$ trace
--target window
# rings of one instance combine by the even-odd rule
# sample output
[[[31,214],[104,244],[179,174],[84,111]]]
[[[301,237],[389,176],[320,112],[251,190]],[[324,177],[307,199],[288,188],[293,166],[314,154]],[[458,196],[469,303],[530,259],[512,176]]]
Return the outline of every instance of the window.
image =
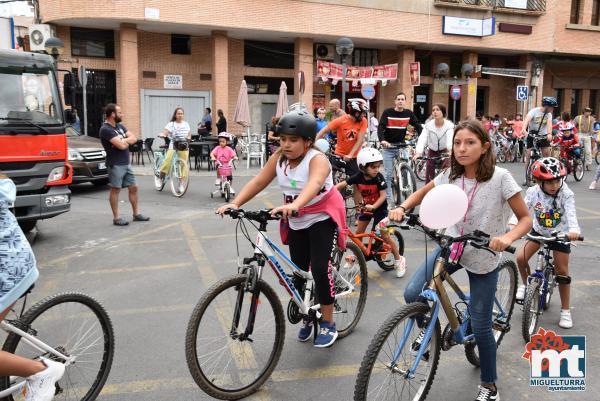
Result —
[[[449,65],[450,71],[450,77],[461,77],[462,73],[461,71],[462,65],[462,56],[460,55],[452,55],[450,61]]]
[[[431,54],[424,54],[416,53],[415,57],[415,61],[420,62],[420,70],[421,76],[431,76],[432,74],[431,59]]]
[[[564,91],[563,89],[555,89],[555,92],[554,97],[557,99],[558,107],[555,107],[554,110],[553,115],[559,116],[562,112],[561,108],[563,103]]]
[[[114,48],[115,46],[114,31],[110,30],[102,30],[72,27],[70,31],[71,39],[71,52],[73,56],[93,57],[114,58]]]
[[[598,98],[598,90],[594,89],[592,89],[591,91],[590,89],[590,94],[589,101],[587,106],[593,109],[593,111],[597,113],[596,106],[596,105]]]
[[[287,91],[289,95],[293,94],[294,82],[294,78],[275,78],[267,77],[245,76],[244,78],[247,84],[249,94],[269,94],[274,95],[278,95],[282,80],[286,83]]]
[[[571,2],[570,23],[574,24],[578,24],[579,22],[579,18],[581,10],[581,0],[571,0]]]
[[[171,36],[171,54],[180,54],[187,55],[191,54],[191,39],[189,35],[173,34]]]
[[[598,0],[593,0],[592,10],[592,14],[591,25],[596,25],[596,26],[600,25],[600,1]]]
[[[355,66],[373,66],[378,64],[378,51],[375,49],[366,49],[356,48],[350,57],[349,64]]]
[[[294,68],[294,43],[267,42],[244,40],[244,65],[251,67],[290,69]]]

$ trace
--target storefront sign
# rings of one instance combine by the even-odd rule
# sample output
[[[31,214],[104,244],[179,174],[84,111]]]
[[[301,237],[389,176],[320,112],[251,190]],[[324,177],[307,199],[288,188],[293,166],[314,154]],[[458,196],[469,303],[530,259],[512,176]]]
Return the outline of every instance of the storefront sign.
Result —
[[[528,0],[505,0],[504,3],[504,7],[508,8],[512,8],[527,9],[527,4]]]
[[[427,95],[416,95],[416,103],[426,103],[427,101]]]
[[[448,34],[481,37],[495,35],[495,16],[484,20],[478,19],[464,18],[447,16],[443,16],[443,34]]]
[[[420,84],[420,62],[413,62],[409,63],[409,68],[411,84],[413,86],[419,86]]]
[[[347,72],[346,79],[352,81],[368,82],[373,84],[377,81],[390,80],[397,80],[398,64],[387,64],[389,65],[367,67],[357,66],[347,66]],[[317,76],[324,81],[333,80],[335,85],[335,82],[342,79],[343,71],[342,65],[322,60],[317,60]]]
[[[164,88],[167,89],[182,89],[182,75],[164,75]]]
[[[441,81],[442,80],[435,79],[433,82],[433,92],[435,93],[444,94],[448,93],[449,87],[449,85]]]

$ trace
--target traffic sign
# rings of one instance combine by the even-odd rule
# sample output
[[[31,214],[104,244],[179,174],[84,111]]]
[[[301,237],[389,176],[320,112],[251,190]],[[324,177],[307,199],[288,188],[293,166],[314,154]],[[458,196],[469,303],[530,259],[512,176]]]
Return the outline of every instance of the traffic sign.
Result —
[[[374,98],[376,94],[376,93],[375,89],[373,85],[363,85],[361,89],[361,93],[363,97],[367,100],[370,100]]]
[[[454,100],[459,100],[461,97],[461,89],[460,85],[453,85],[450,90],[450,97]]]
[[[81,65],[80,66],[78,70],[78,79],[81,86],[85,88],[87,85],[87,72],[85,66]]]
[[[524,85],[518,85],[517,87],[516,96],[516,100],[521,101],[526,101],[528,98],[528,86]]]

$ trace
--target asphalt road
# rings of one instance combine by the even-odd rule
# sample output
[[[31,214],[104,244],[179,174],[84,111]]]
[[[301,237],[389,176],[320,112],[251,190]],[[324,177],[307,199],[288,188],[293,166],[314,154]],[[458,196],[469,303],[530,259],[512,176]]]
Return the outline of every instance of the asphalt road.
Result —
[[[80,290],[92,295],[104,304],[113,320],[116,336],[116,353],[109,380],[99,400],[204,400],[211,399],[197,388],[188,371],[184,353],[185,331],[192,309],[203,293],[216,279],[235,273],[236,248],[233,221],[214,217],[213,210],[223,202],[208,196],[214,185],[214,176],[192,177],[189,192],[181,199],[174,198],[167,190],[161,193],[154,191],[151,176],[139,177],[141,211],[152,218],[148,223],[132,223],[126,227],[113,227],[107,199],[107,189],[83,185],[73,189],[73,205],[70,213],[39,223],[33,246],[41,273],[33,298],[38,299],[61,290]],[[328,349],[317,349],[296,340],[297,328],[287,323],[284,350],[276,370],[264,387],[250,400],[348,400],[352,398],[357,370],[369,342],[383,320],[403,302],[402,294],[411,272],[419,265],[425,254],[424,240],[416,232],[404,233],[409,271],[406,278],[400,279],[380,270],[372,261],[369,265],[369,294],[364,314],[354,333]],[[542,399],[561,400],[567,396],[575,400],[600,400],[599,373],[600,319],[600,280],[597,270],[600,260],[600,192],[587,191],[589,173],[581,184],[568,181],[576,195],[579,219],[587,241],[574,250],[571,260],[573,329],[566,332],[558,327],[559,309],[558,295],[553,299],[551,307],[541,318],[542,327],[571,335],[587,335],[587,391],[565,394],[529,386],[529,363],[521,357],[525,347],[520,334],[521,310],[516,308],[512,318],[513,330],[507,334],[498,352],[499,387],[504,400]],[[441,354],[440,365],[428,400],[474,400],[480,372],[467,362],[461,346]],[[281,196],[277,188],[272,186],[247,207],[254,208],[269,207],[279,203]],[[288,301],[268,270],[264,277],[278,288],[285,308]],[[123,194],[121,205],[124,216],[131,220],[131,210]],[[521,180],[522,164],[507,166]],[[243,255],[251,255],[250,246],[242,241],[239,248]],[[466,273],[456,274],[461,284],[466,284]],[[236,187],[250,178],[238,177]],[[276,225],[269,227],[275,238]]]

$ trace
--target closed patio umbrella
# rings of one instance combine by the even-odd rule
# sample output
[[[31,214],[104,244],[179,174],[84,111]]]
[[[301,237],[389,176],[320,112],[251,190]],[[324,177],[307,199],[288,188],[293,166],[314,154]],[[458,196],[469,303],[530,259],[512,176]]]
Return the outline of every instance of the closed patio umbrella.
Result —
[[[276,117],[278,118],[280,117],[288,111],[288,106],[287,87],[285,83],[285,81],[282,81],[279,92],[279,95],[277,103]]]
[[[234,121],[239,124],[245,127],[249,130],[251,123],[248,100],[247,85],[245,80],[242,80],[234,114]]]

